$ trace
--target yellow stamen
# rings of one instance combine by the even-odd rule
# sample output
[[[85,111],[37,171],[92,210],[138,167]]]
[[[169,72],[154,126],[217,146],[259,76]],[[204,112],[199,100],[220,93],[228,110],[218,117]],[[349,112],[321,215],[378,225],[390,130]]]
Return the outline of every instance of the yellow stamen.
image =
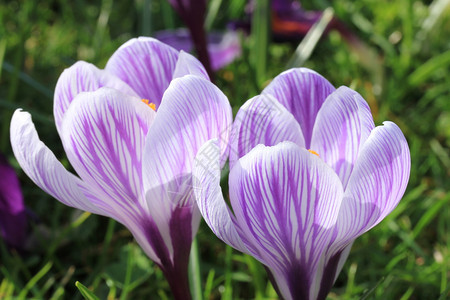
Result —
[[[319,157],[320,157],[318,153],[313,150],[309,149],[308,151],[313,154],[318,156]]]
[[[156,111],[156,105],[148,100],[149,99],[142,99],[142,103],[143,102],[149,106],[149,107],[155,111]]]

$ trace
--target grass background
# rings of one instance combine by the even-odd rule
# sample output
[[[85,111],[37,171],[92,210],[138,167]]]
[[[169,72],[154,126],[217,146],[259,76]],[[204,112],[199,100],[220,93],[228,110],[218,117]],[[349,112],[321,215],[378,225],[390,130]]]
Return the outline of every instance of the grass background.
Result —
[[[303,4],[306,9],[318,11],[332,6],[335,16],[345,23],[364,43],[364,49],[357,51],[335,31],[323,36],[304,65],[319,72],[336,86],[347,85],[362,94],[371,107],[376,124],[391,119],[400,126],[410,144],[412,163],[411,177],[405,196],[397,208],[379,225],[356,240],[349,258],[328,299],[445,299],[449,297],[450,259],[450,188],[450,2],[446,0],[422,1],[396,0],[329,1],[320,0]],[[53,119],[53,90],[60,73],[76,61],[82,59],[104,68],[108,58],[122,43],[135,36],[149,35],[158,30],[183,26],[165,0],[120,0],[86,1],[43,0],[39,1],[0,1],[0,149],[14,166],[20,178],[27,206],[36,214],[36,220],[30,223],[30,236],[25,253],[10,252],[0,241],[0,299],[83,299],[74,282],[80,281],[101,299],[171,299],[171,294],[162,273],[142,252],[126,229],[115,221],[81,212],[63,205],[36,187],[21,170],[12,154],[9,142],[9,121],[14,110],[19,107],[31,113],[41,138],[64,164],[70,168],[56,131]],[[276,299],[276,295],[268,281],[263,269],[255,260],[223,245],[203,223],[198,234],[201,279],[203,299]],[[260,92],[270,79],[285,70],[296,48],[296,43],[276,43],[257,32],[243,39],[243,56],[217,74],[217,85],[225,92],[236,111],[243,102]],[[209,28],[222,31],[229,20],[245,18],[244,0],[210,0]]]

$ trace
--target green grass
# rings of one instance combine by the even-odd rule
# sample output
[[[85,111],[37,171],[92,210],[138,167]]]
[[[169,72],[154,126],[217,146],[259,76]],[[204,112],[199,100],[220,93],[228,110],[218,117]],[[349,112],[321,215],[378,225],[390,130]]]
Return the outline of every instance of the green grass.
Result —
[[[338,33],[332,32],[321,39],[304,65],[318,71],[336,86],[349,85],[363,95],[371,107],[376,124],[390,119],[400,126],[410,144],[412,163],[411,177],[405,196],[396,209],[379,225],[356,240],[349,258],[328,299],[444,299],[450,295],[450,179],[450,3],[444,0],[426,1],[321,0],[315,4],[303,3],[307,9],[323,9],[332,6],[335,16],[343,21],[364,42],[365,48],[359,52],[348,45]],[[114,221],[66,207],[37,188],[20,169],[12,154],[9,143],[9,121],[14,110],[19,107],[31,112],[41,138],[65,165],[69,166],[54,126],[52,92],[62,70],[78,60],[86,60],[102,67],[116,48],[132,37],[182,25],[165,1],[120,1],[104,0],[95,4],[91,1],[45,1],[6,1],[0,3],[0,123],[0,149],[16,168],[21,181],[26,204],[39,217],[39,222],[33,224],[26,253],[9,252],[0,241],[0,299],[81,299],[92,291],[99,299],[171,299],[170,291],[161,271],[145,256],[126,229]],[[200,284],[204,299],[276,299],[276,294],[267,279],[263,267],[252,258],[231,249],[218,240],[203,223],[198,234]],[[236,112],[241,104],[261,91],[271,78],[284,71],[298,45],[292,43],[276,44],[264,36],[265,27],[244,41],[243,57],[217,74],[217,85],[227,94]],[[229,19],[244,16],[242,0],[220,1],[212,1],[207,25],[214,29],[223,29]],[[264,25],[264,6],[253,22]],[[257,48],[267,44],[267,49]]]

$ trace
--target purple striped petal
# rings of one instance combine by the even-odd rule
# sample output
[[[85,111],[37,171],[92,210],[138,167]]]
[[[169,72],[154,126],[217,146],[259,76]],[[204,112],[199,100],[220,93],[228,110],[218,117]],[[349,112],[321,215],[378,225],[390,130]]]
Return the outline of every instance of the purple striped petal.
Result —
[[[346,186],[361,147],[364,143],[375,126],[372,117],[368,104],[358,93],[346,87],[341,87],[330,95],[322,106],[318,113],[314,127],[311,145],[311,149],[318,153],[325,162],[334,169],[343,183],[344,187]]]
[[[125,220],[134,218],[138,215],[139,201],[143,202],[142,167],[142,159],[145,137],[149,127],[155,115],[153,110],[137,98],[125,95],[113,89],[101,88],[95,92],[79,94],[67,111],[62,128],[62,141],[68,157],[72,165],[78,174],[100,198],[107,199],[112,215],[119,220]]]
[[[233,216],[223,197],[220,185],[221,172],[220,159],[220,149],[217,144],[217,140],[210,140],[200,148],[196,157],[193,173],[193,183],[194,191],[198,207],[204,219],[216,236],[229,245],[240,251],[247,253],[248,252],[237,232],[233,220]]]
[[[334,171],[315,155],[290,142],[284,142],[272,147],[258,146],[241,159],[230,172],[230,199],[236,219],[247,239],[261,254],[261,262],[270,268],[285,299],[308,299],[316,270],[322,254],[327,248],[332,236],[343,194],[342,184]]]
[[[124,44],[112,55],[107,64],[105,70],[117,76],[129,85],[142,98],[147,99],[158,107],[161,101],[164,92],[167,88],[172,79],[178,57],[178,51],[169,46],[162,43],[155,39],[146,37],[138,37],[130,40]]]
[[[98,69],[97,67],[89,63],[83,61],[79,61],[67,69],[66,68],[59,78],[55,88],[54,101],[54,115],[56,126],[59,132],[62,124],[63,117],[71,102],[79,93],[84,92],[94,91],[102,87],[109,87],[119,90],[123,93],[134,96],[138,95],[124,82],[117,77],[103,70]]]
[[[262,94],[268,94],[272,95],[293,114],[295,118],[299,123],[303,133],[306,148],[310,148],[313,127],[317,113],[325,100],[335,89],[326,79],[319,74],[311,70],[304,68],[287,70],[276,77],[264,90]]]
[[[197,209],[194,205],[191,174],[196,154],[202,145],[207,141],[213,138],[219,139],[222,167],[227,157],[229,137],[232,117],[230,105],[225,95],[215,86],[210,82],[194,75],[189,75],[173,80],[166,92],[155,119],[147,135],[143,160],[143,177],[148,209],[156,224],[168,224],[174,210],[180,207],[189,207],[193,214]],[[198,213],[193,219],[191,233],[196,233],[200,216]],[[168,236],[169,227],[159,226],[163,236]],[[166,239],[166,244],[171,245],[170,241]]]
[[[173,75],[173,79],[185,76],[190,74],[199,76],[207,80],[211,80],[210,79],[205,69],[201,63],[193,56],[188,53],[181,51],[179,55],[177,63]]]
[[[406,139],[398,126],[391,122],[383,122],[384,126],[378,126],[372,132],[362,148],[347,186],[337,225],[337,244],[345,245],[376,225],[390,213],[397,205],[404,193],[409,179],[410,169],[410,153]]]
[[[112,217],[126,226],[133,234],[136,239],[149,257],[157,263],[161,263],[148,239],[147,233],[143,228],[143,219],[136,216],[131,218],[114,203],[114,199],[111,199],[102,195],[98,195],[93,187],[87,184],[66,170],[49,149],[40,141],[34,126],[28,113],[16,109],[11,122],[11,143],[13,150],[18,162],[26,174],[42,189],[66,205],[97,214]]]
[[[80,187],[84,186],[81,180],[66,170],[50,150],[40,141],[33,123],[32,123],[30,114],[17,109],[12,118],[10,132],[12,149],[17,160],[24,171],[35,184],[61,202],[69,206],[88,211],[94,213],[108,216],[108,213],[96,206],[100,203],[90,202],[95,199],[89,199],[85,196]]]
[[[164,96],[163,100],[154,122],[149,131],[146,141],[145,150],[146,154],[143,159],[144,169],[144,182],[147,191],[164,184],[172,183],[176,179],[182,179],[186,174],[190,178],[195,157],[200,147],[207,141],[213,138],[218,138],[221,151],[221,166],[225,162],[232,118],[230,105],[227,98],[215,85],[197,76],[189,75],[172,81]]]
[[[339,252],[330,251],[330,247],[327,252],[323,254],[321,260],[320,265],[317,271],[313,286],[314,290],[312,294],[311,299],[326,299],[327,296],[342,269],[344,264],[347,259],[351,249],[353,241],[342,250],[337,251]]]
[[[235,162],[240,158],[252,150],[256,145],[261,144],[268,146],[272,146],[283,141],[291,141],[302,147],[305,145],[301,129],[298,123],[290,112],[273,97],[267,93],[256,97],[249,100],[241,107],[236,116],[233,126],[232,142],[230,152],[230,167],[232,168]]]

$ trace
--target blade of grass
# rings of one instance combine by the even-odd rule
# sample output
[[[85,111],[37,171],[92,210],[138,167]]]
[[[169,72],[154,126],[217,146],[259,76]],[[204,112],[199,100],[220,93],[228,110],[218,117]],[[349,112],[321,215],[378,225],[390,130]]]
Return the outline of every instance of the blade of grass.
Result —
[[[205,286],[203,297],[206,299],[211,299],[211,292],[213,287],[214,281],[215,273],[214,269],[211,269],[208,274],[206,281]]]
[[[434,220],[438,213],[442,211],[442,207],[444,207],[444,205],[449,203],[450,198],[450,194],[447,195],[447,196],[435,203],[432,207],[428,207],[426,211],[417,223],[412,232],[412,238],[417,238],[418,236],[422,231],[430,222]]]
[[[4,266],[0,266],[0,273],[3,274],[3,277],[10,282],[14,289],[15,290],[22,290],[22,284],[12,277],[8,269]]]
[[[412,287],[410,287],[403,295],[399,300],[406,300],[410,299],[410,298],[414,291],[414,288]]]
[[[1,78],[1,74],[3,63],[6,47],[7,41],[6,43],[6,39],[1,39],[0,42],[0,80]]]
[[[116,299],[117,288],[115,284],[114,285],[114,281],[108,278],[107,280],[106,278],[106,283],[107,285],[110,289],[108,293],[107,299]]]
[[[152,23],[151,4],[151,0],[144,0],[142,9],[141,20],[141,34],[144,36],[150,36],[152,32]]]
[[[255,2],[255,9],[253,14],[252,23],[252,41],[251,56],[254,69],[256,73],[256,80],[260,86],[266,79],[267,58],[269,34],[270,14],[270,0],[260,0]]]
[[[450,63],[450,50],[449,50],[439,55],[435,56],[431,58],[426,62],[417,68],[416,68],[414,72],[410,74],[408,78],[408,82],[410,86],[415,86],[419,85],[428,80],[430,76],[434,74],[438,70],[448,70]]]
[[[146,281],[150,278],[151,274],[147,274],[143,276],[138,278],[138,279],[132,282],[128,285],[128,290],[129,292],[133,290],[140,285]]]
[[[27,107],[21,107],[20,103],[11,103],[11,102],[4,99],[0,99],[0,106],[1,110],[12,112],[19,108],[22,108],[28,112],[32,115],[33,121],[38,121],[42,123],[50,124],[54,124],[54,122],[50,116],[47,116],[41,113],[37,110]],[[7,120],[9,123],[10,119],[8,117],[7,119],[3,119],[3,120]],[[9,128],[9,126],[6,127]]]
[[[434,0],[429,6],[429,13],[428,17],[424,20],[422,24],[421,29],[418,33],[418,41],[423,42],[423,40],[433,29],[445,15],[450,8],[450,0]]]
[[[78,281],[77,280],[75,284],[78,289],[82,295],[86,300],[99,300],[99,299],[96,295],[80,282]]]
[[[437,299],[439,300],[443,300],[448,299],[450,291],[450,287],[448,288],[442,293],[441,294],[439,298]]]
[[[165,29],[174,29],[175,27],[175,17],[174,15],[175,13],[168,1],[161,1],[161,7],[163,24]]]
[[[102,244],[103,245],[102,250],[102,251],[99,257],[99,261],[96,265],[93,272],[92,271],[88,278],[85,282],[89,283],[95,281],[92,285],[94,289],[97,287],[97,283],[101,281],[98,281],[100,280],[94,281],[94,279],[100,271],[104,268],[107,257],[107,252],[110,246],[113,235],[116,222],[114,219],[109,219],[107,229],[105,234],[105,238]]]
[[[4,278],[1,283],[0,286],[0,296],[6,298],[11,296],[12,297],[14,289],[14,286],[12,282],[11,282],[6,278]]]
[[[443,210],[442,216],[439,223],[438,228],[439,235],[445,237],[446,241],[446,245],[442,244],[443,247],[446,247],[448,254],[448,249],[450,249],[450,239],[447,238],[450,230],[450,209],[448,205],[446,205]],[[444,255],[442,265],[440,290],[442,295],[450,291],[450,287],[448,287],[449,281],[449,262],[450,260],[449,255]]]
[[[361,296],[360,300],[364,300],[368,299],[369,296],[373,295],[373,294],[376,289],[385,279],[385,277],[382,277],[371,289],[367,291]]]
[[[348,277],[347,282],[345,293],[343,297],[345,299],[350,299],[351,297],[354,293],[355,284],[355,280],[357,269],[357,265],[356,263],[352,263],[350,266],[348,273]]]
[[[260,300],[264,299],[265,288],[264,283],[262,276],[265,273],[263,269],[258,261],[252,257],[248,255],[245,255],[245,262],[246,262],[252,276],[252,282],[254,286],[255,290],[255,300]]]
[[[201,280],[200,263],[198,249],[198,241],[195,237],[192,243],[190,256],[189,263],[189,279],[191,291],[194,300],[195,299],[202,300],[203,298],[201,283],[203,281]]]
[[[12,74],[10,77],[9,86],[6,99],[11,103],[15,102],[19,88],[19,82],[20,74],[19,70],[22,64],[23,57],[24,53],[24,38],[22,38],[19,48],[15,54],[14,61],[14,66],[9,65],[7,62],[3,61],[2,68],[4,69],[10,67],[12,70]],[[0,151],[5,153],[9,145],[9,126],[3,126],[0,130]],[[11,112],[6,110],[1,113],[2,120],[9,120],[11,117]]]
[[[212,27],[212,25],[216,17],[220,7],[222,3],[222,0],[212,0],[210,1],[209,2],[209,7],[205,20],[205,27],[206,31],[209,31]]]
[[[129,285],[131,281],[131,278],[133,266],[133,248],[129,244],[128,251],[127,267],[126,269],[125,278],[123,284],[123,289],[120,298],[120,300],[124,300],[128,298],[127,297],[129,292]]]
[[[80,226],[91,214],[92,213],[87,212],[83,212],[79,217],[68,226],[62,230],[62,232],[58,235],[54,241],[49,247],[48,251],[47,252],[47,259],[48,261],[52,255],[53,257],[53,255],[57,248],[60,244],[63,239],[67,236],[70,231]]]
[[[403,9],[398,13],[402,21],[402,36],[400,48],[401,49],[397,65],[397,70],[403,72],[400,74],[405,74],[405,72],[408,72],[411,64],[413,47],[412,48],[414,31],[413,24],[414,17],[413,12],[413,3],[408,0],[402,0]]]
[[[430,142],[430,147],[440,160],[447,169],[450,169],[450,158],[448,152],[440,143],[437,139],[432,139]]]
[[[99,58],[103,55],[102,51],[101,51],[107,30],[109,20],[112,10],[113,0],[103,0],[101,6],[99,17],[98,15],[96,30],[94,35],[93,44],[93,48],[95,52],[96,57]]]
[[[13,74],[18,74],[18,78],[25,83],[48,98],[53,100],[53,91],[49,89],[27,74],[21,71],[17,68],[9,63],[5,61],[4,61],[2,65],[2,69],[11,74],[14,76],[17,76]]]
[[[334,10],[330,7],[325,9],[320,20],[314,24],[300,43],[295,51],[294,55],[291,58],[286,67],[288,69],[301,66],[308,60],[316,46],[319,40],[324,33],[328,25],[332,19],[334,14]]]
[[[224,285],[225,289],[221,299],[224,300],[232,300],[233,295],[232,288],[232,254],[233,250],[230,246],[226,246],[225,257],[225,280]]]
[[[18,298],[21,299],[25,299],[27,295],[31,288],[33,288],[39,280],[49,272],[52,266],[52,262],[49,262],[43,266],[36,274],[36,275],[31,278],[20,293],[19,292]],[[41,298],[44,295],[40,295]]]
[[[73,266],[71,266],[67,271],[63,278],[61,280],[58,287],[51,297],[51,300],[54,299],[61,299],[64,294],[64,288],[69,281],[72,277],[75,271],[75,267]]]

